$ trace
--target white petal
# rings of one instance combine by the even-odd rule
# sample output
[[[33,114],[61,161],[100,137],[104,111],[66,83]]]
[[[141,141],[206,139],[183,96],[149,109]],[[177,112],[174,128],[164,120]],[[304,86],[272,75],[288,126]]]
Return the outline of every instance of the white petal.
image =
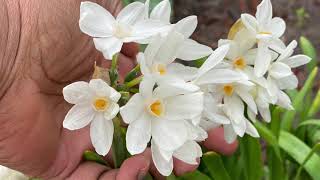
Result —
[[[168,119],[169,120],[175,120],[192,119],[199,116],[202,113],[203,109],[203,93],[201,92],[197,92],[199,93],[195,93],[189,94],[176,96],[168,98],[164,100],[165,106],[165,113],[164,118]]]
[[[281,53],[280,58],[279,56],[278,61],[280,61],[284,60],[288,58],[294,53],[294,49],[296,48],[298,44],[296,40],[293,40],[282,52],[280,51]]]
[[[177,57],[177,51],[181,48],[184,41],[183,35],[179,33],[175,32],[171,32],[167,37],[163,44],[161,46],[155,58],[157,61],[157,63],[165,64],[166,65],[172,63]]]
[[[256,114],[249,108],[247,108],[247,111],[248,119],[252,121],[252,122],[256,122]]]
[[[224,137],[227,143],[232,144],[234,141],[235,143],[235,141],[237,137],[237,135],[234,130],[232,126],[233,125],[224,125]]]
[[[237,87],[235,91],[248,106],[254,114],[257,114],[257,107],[255,103],[254,99],[250,93],[243,88],[239,87]]]
[[[80,17],[79,24],[81,31],[93,37],[109,37],[112,35],[113,29],[113,25],[115,21],[114,17],[105,9],[99,5],[95,3],[89,2],[82,2],[80,8]]]
[[[276,103],[278,96],[278,91],[280,91],[279,87],[278,86],[276,81],[269,76],[268,75],[267,82],[267,92],[269,93],[270,97],[270,99],[273,104]]]
[[[222,61],[227,54],[229,50],[229,46],[228,45],[224,45],[224,46],[219,47],[212,53],[200,68],[198,73],[198,77],[200,77],[213,68]]]
[[[294,109],[291,103],[290,97],[285,93],[283,91],[279,91],[278,94],[278,100],[277,105],[278,105],[283,108],[290,110],[293,110]]]
[[[294,68],[304,65],[308,63],[312,60],[311,58],[305,55],[295,55],[297,56],[293,56],[289,58],[282,60],[281,62],[286,64],[292,68]]]
[[[151,135],[151,119],[148,119],[149,115],[145,113],[143,113],[139,118],[131,123],[128,127],[127,133],[126,136],[126,142],[128,151],[133,155],[142,153],[146,148],[149,141],[150,141]]]
[[[81,82],[76,82],[69,85],[63,88],[63,94],[64,98],[68,103],[72,104],[76,104],[83,103],[89,101],[90,98],[92,94],[91,93],[89,86],[87,82],[79,81]]]
[[[200,146],[196,142],[192,141],[187,141],[186,143],[177,150],[174,152],[173,156],[178,159],[188,164],[196,165],[200,164],[197,161],[198,158],[202,156],[202,150]]]
[[[215,97],[208,93],[206,93],[206,95],[204,97],[204,110],[203,115],[210,120],[216,123],[221,124],[230,124],[230,120],[224,115],[222,110],[220,106],[220,102],[217,101],[219,100],[215,98]]]
[[[154,20],[148,19],[146,20],[140,21],[138,22],[134,25],[130,36],[124,38],[123,41],[126,42],[135,42],[143,44],[145,44],[149,42],[152,36],[154,36],[160,33],[167,33],[171,28],[172,27],[158,20]]]
[[[95,113],[91,105],[89,104],[78,104],[74,106],[73,106],[67,114],[63,122],[63,127],[70,130],[75,130],[80,129],[88,125],[93,119],[95,115]]]
[[[173,63],[168,65],[167,70],[169,74],[177,77],[181,79],[182,79],[187,82],[187,81],[191,81],[196,75],[198,71],[198,69],[194,67],[186,66],[182,64],[178,63]]]
[[[155,58],[162,44],[164,39],[162,38],[160,37],[162,36],[157,35],[153,37],[151,42],[150,43],[146,48],[144,52],[145,56],[146,65],[150,68],[153,64],[156,59],[157,58]]]
[[[183,145],[188,138],[188,132],[184,121],[172,121],[164,119],[157,119],[152,121],[152,138],[157,145],[161,148],[169,151],[173,151],[179,147]]]
[[[258,50],[256,59],[254,68],[255,74],[258,77],[262,77],[267,71],[270,65],[271,61],[271,56],[269,52],[268,45],[261,40],[260,41],[258,44]]]
[[[296,89],[298,86],[298,78],[293,74],[284,78],[278,79],[277,82],[278,85],[281,90],[287,90]]]
[[[196,28],[198,23],[197,16],[189,16],[181,20],[174,25],[174,30],[179,32],[180,33],[184,35],[184,38],[188,38],[192,35]]]
[[[155,165],[158,171],[164,176],[168,176],[172,173],[173,169],[173,161],[172,157],[171,159],[167,161],[161,154],[160,149],[153,141],[151,147],[152,158]]]
[[[188,139],[194,141],[203,141],[208,138],[208,135],[206,131],[199,126],[198,125],[194,125],[194,124],[190,122],[186,122],[186,126],[188,129],[188,137],[189,135]]]
[[[292,69],[287,65],[283,63],[279,62],[275,62],[277,63],[273,63],[270,68],[269,72],[270,76],[271,76],[276,79],[280,79],[291,75],[294,73],[290,70]]]
[[[286,25],[285,21],[282,18],[276,17],[271,20],[270,28],[271,28],[270,30],[275,37],[280,38],[284,33],[286,29]]]
[[[166,98],[180,95],[185,94],[192,93],[197,91],[200,89],[199,87],[195,85],[190,83],[185,83],[184,81],[180,81],[178,80],[174,82],[166,81],[166,82],[159,85],[154,91],[154,97],[162,99]]]
[[[244,135],[246,127],[243,114],[244,114],[244,105],[240,98],[236,95],[234,95],[230,97],[224,97],[224,105],[223,107],[226,114],[227,114],[231,121],[231,123],[236,133],[237,134],[242,137]]]
[[[265,109],[265,107],[258,106],[258,109],[260,114],[265,122],[270,123],[271,121],[271,113],[268,105]]]
[[[248,14],[242,14],[241,16],[241,20],[242,22],[250,32],[256,34],[257,32],[258,23],[256,19],[252,15]]]
[[[253,137],[258,138],[260,137],[259,134],[254,126],[247,120],[246,121],[246,127],[247,125],[246,133]]]
[[[272,20],[273,12],[272,5],[270,0],[263,0],[258,6],[257,8],[256,17],[259,23],[263,24],[267,24]]]
[[[122,118],[125,123],[129,124],[136,120],[141,116],[144,109],[144,101],[143,97],[139,94],[136,94],[132,96],[129,101],[126,105],[121,107],[120,112]]]
[[[95,38],[93,39],[96,49],[102,52],[105,59],[110,60],[112,60],[112,57],[116,54],[120,52],[123,44],[123,42],[117,38],[113,37],[108,37],[106,38]]]
[[[98,96],[106,97],[109,97],[110,93],[110,86],[104,81],[100,79],[93,79],[89,82],[89,86],[93,92],[96,92],[94,93]]]
[[[243,57],[248,65],[254,65],[256,60],[258,49],[251,49],[245,53]]]
[[[123,9],[121,11],[118,15],[116,19],[119,22],[123,24],[129,25],[133,25],[137,22],[144,19],[145,17],[145,6],[143,3],[139,2],[133,2],[128,5]]]
[[[220,124],[218,124],[206,119],[201,119],[200,126],[202,128],[207,131],[211,130],[212,129],[216,128],[220,126]]]
[[[151,20],[152,19],[155,19],[160,20],[167,23],[170,23],[171,11],[171,5],[169,0],[164,0],[159,3],[159,4],[155,6],[150,15]]]
[[[110,106],[108,107],[107,111],[104,112],[104,118],[108,120],[113,120],[111,119],[115,118],[119,111],[119,105],[116,103],[114,102],[108,105]]]
[[[244,78],[238,72],[228,69],[213,69],[203,75],[194,82],[198,85],[209,84],[214,84],[229,83],[236,82],[241,80]]]
[[[147,99],[151,97],[153,92],[153,90],[155,83],[154,79],[150,76],[144,76],[142,81],[141,82],[139,86],[139,92],[143,97]]]
[[[104,119],[102,115],[97,115],[93,121],[92,122],[90,128],[90,135],[92,143],[97,153],[103,156],[107,155],[107,154],[110,150],[113,139],[114,128],[113,123],[112,121],[107,121],[109,120]]]
[[[205,45],[199,43],[191,39],[188,39],[184,41],[184,42],[178,53],[177,58],[188,61],[195,60],[205,57],[213,53],[213,50],[209,47]]]

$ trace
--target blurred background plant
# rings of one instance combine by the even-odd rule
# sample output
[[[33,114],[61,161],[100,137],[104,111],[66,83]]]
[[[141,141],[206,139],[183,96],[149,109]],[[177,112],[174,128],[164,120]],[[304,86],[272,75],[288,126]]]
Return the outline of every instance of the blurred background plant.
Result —
[[[280,180],[310,180],[308,179],[320,180],[320,120],[319,116],[320,106],[320,97],[318,68],[319,62],[317,58],[317,53],[320,49],[320,22],[320,0],[308,0],[304,1],[298,0],[274,0],[274,13],[278,16],[283,17],[287,23],[287,30],[285,40],[288,42],[294,39],[299,40],[299,45],[298,51],[310,56],[313,60],[307,67],[298,69],[295,73],[299,76],[300,85],[298,90],[288,92],[291,97],[295,110],[291,111],[285,110],[275,106],[272,109],[272,122],[268,124],[259,121],[255,125],[261,136],[260,140],[247,136],[239,139],[240,145],[238,151],[232,156],[228,157],[222,156],[214,152],[208,152],[204,149],[205,154],[202,158],[200,166],[197,171],[185,175],[181,177],[169,176],[167,180],[208,180],[212,179],[217,180],[257,180],[261,179]],[[193,14],[198,16],[199,25],[197,31],[192,38],[216,49],[219,38],[226,38],[228,31],[232,25],[240,16],[241,12],[249,12],[254,14],[255,8],[261,0],[174,0],[171,1],[174,8],[173,21],[187,16]],[[151,7],[152,7],[162,0],[151,0]],[[126,4],[135,0],[124,0]]]

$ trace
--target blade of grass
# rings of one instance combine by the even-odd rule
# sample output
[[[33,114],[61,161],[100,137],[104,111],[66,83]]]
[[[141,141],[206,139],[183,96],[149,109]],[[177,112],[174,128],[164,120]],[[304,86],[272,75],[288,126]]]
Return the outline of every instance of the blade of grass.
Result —
[[[214,152],[208,152],[203,155],[202,159],[208,170],[211,177],[216,180],[231,180],[230,177],[230,176],[226,170],[222,161],[220,155]]]
[[[320,89],[319,89],[317,94],[308,112],[308,117],[310,118],[314,116],[314,115],[320,111]]]
[[[211,180],[211,178],[201,172],[197,170],[191,173],[188,173],[184,175],[177,178],[179,180]]]
[[[92,151],[85,151],[83,155],[83,159],[86,161],[90,161],[98,163],[104,165],[109,166],[109,165],[101,156],[96,153]]]
[[[276,155],[279,159],[281,163],[282,161],[281,155],[280,153],[280,149],[278,145],[278,141],[276,137],[266,126],[261,123],[257,121],[255,124],[255,126],[258,131],[260,135],[267,143],[269,145],[273,148]]]
[[[249,180],[257,180],[262,178],[263,174],[263,163],[262,158],[261,147],[259,141],[259,139],[254,138],[246,135],[246,136],[241,139],[240,141],[241,155],[243,156],[244,160],[244,171],[245,177]]]
[[[320,150],[320,143],[316,144],[312,149],[312,150],[307,156],[303,162],[300,166],[298,170],[296,175],[295,180],[299,180],[300,179],[300,175],[306,163],[309,161],[313,154]]]
[[[315,119],[311,120],[308,120],[303,122],[299,124],[298,128],[306,126],[310,126],[311,125],[315,127],[319,127],[320,129],[320,119]]]
[[[294,106],[295,110],[288,111],[285,113],[281,124],[281,128],[284,130],[289,131],[291,130],[296,112],[299,112],[299,110],[303,109],[303,104],[305,103],[302,103],[307,93],[311,90],[315,79],[318,72],[318,68],[316,67],[311,73],[308,78],[305,84],[299,93],[298,93],[293,101],[293,108]]]
[[[311,59],[312,57],[312,60],[307,66],[310,73],[314,67],[315,68],[317,65],[317,60],[316,62],[317,56],[316,50],[315,48],[311,42],[305,37],[301,36],[303,37],[300,37],[300,46],[304,54],[310,57]]]
[[[311,148],[295,136],[290,133],[285,131],[281,131],[279,138],[279,146],[286,152],[301,165],[310,153],[312,151]],[[320,168],[320,158],[317,154],[313,154],[308,161],[308,162],[305,163],[304,167],[306,171],[313,179],[320,179],[319,166]]]

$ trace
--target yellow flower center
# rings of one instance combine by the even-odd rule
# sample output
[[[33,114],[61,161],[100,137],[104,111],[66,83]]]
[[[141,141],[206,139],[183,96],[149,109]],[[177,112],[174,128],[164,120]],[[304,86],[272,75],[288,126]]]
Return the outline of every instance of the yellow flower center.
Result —
[[[231,96],[233,94],[234,90],[234,89],[233,85],[229,84],[225,85],[224,85],[223,89],[224,93],[228,96]]]
[[[271,32],[263,31],[258,33],[261,35],[271,35],[272,33]]]
[[[165,75],[167,72],[166,66],[162,64],[159,64],[154,67],[154,71],[159,73],[161,75]]]
[[[162,115],[164,111],[164,108],[162,102],[159,100],[157,100],[155,101],[149,105],[149,110],[151,114],[158,117]]]
[[[238,57],[240,58],[236,58],[233,62],[233,66],[238,69],[244,69],[246,66],[247,65],[245,59],[242,57]]]
[[[96,111],[105,111],[109,106],[109,101],[105,98],[96,98],[93,103],[93,105]]]

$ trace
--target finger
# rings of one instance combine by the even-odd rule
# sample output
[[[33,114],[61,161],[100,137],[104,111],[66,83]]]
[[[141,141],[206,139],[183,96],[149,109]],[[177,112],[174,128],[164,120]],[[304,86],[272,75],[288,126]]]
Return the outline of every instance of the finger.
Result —
[[[71,180],[93,180],[97,179],[104,174],[108,174],[107,173],[110,169],[110,168],[103,165],[98,164],[93,162],[86,162],[81,164],[80,164],[78,168],[72,173],[73,174],[66,179]],[[107,180],[112,180],[110,179],[109,179]],[[113,179],[115,179],[114,177]]]
[[[147,148],[143,153],[144,156],[148,159],[149,159],[150,165],[149,171],[154,178],[156,180],[165,180],[166,178],[159,173],[153,162],[150,148]]]
[[[175,158],[174,161],[174,171],[175,175],[180,176],[186,173],[191,172],[192,172],[198,168],[198,165],[194,165],[188,164],[180,160]]]
[[[117,180],[117,177],[116,179],[119,170],[118,169],[114,169],[112,170],[111,170],[103,174],[98,178],[96,179],[99,180]]]
[[[144,178],[148,172],[149,171],[150,163],[150,159],[142,154],[138,154],[140,155],[136,155],[124,161],[120,168],[118,173],[117,176],[117,180],[139,180]]]
[[[224,138],[224,129],[222,128],[214,128],[216,129],[211,129],[208,133],[208,139],[204,142],[204,146],[209,149],[212,150],[213,150],[224,155],[232,155],[237,149],[238,145],[238,141],[236,141],[230,144],[227,143]]]
[[[139,49],[139,45],[136,43],[127,43],[123,45],[121,52],[122,53],[126,56],[132,58],[132,60],[135,60],[136,58],[137,53],[138,55]]]

